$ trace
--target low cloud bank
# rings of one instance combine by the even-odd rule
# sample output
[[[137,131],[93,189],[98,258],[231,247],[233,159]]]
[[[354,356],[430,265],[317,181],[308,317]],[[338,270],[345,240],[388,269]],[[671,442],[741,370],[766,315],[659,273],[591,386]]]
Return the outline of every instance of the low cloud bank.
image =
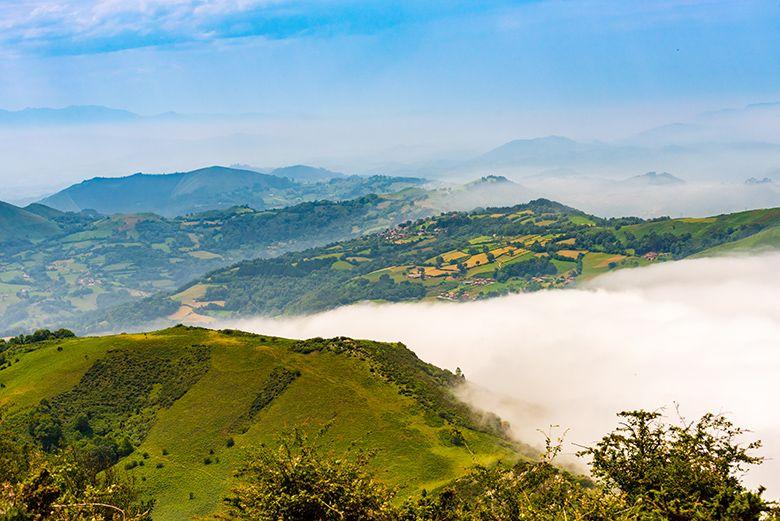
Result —
[[[780,497],[780,415],[776,406],[780,363],[780,253],[759,256],[689,260],[612,273],[576,290],[560,290],[510,296],[473,303],[355,305],[304,317],[275,319],[257,318],[231,322],[230,327],[296,338],[341,336],[404,342],[424,360],[449,369],[462,368],[471,384],[463,396],[479,407],[491,410],[510,421],[519,439],[536,444],[541,440],[536,430],[555,424],[568,431],[569,443],[590,444],[616,425],[615,412],[628,409],[665,407],[671,417],[675,416],[674,404],[679,402],[682,414],[691,419],[707,411],[723,412],[765,442],[761,453],[770,459],[748,474],[749,483],[768,485],[770,497]],[[577,448],[569,444],[566,451],[573,453]]]

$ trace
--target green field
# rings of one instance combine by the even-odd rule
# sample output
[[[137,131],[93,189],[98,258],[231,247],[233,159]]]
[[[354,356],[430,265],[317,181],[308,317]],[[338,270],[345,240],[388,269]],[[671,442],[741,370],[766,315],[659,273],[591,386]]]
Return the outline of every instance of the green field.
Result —
[[[297,427],[312,433],[330,424],[325,440],[331,449],[342,452],[352,444],[376,452],[371,467],[382,481],[399,489],[399,496],[405,497],[423,489],[434,489],[462,475],[471,465],[519,458],[519,447],[504,440],[499,431],[477,430],[475,416],[450,393],[458,377],[423,363],[401,345],[335,339],[326,349],[320,344],[243,334],[228,334],[202,329],[179,327],[153,333],[50,341],[12,348],[10,358],[19,360],[0,372],[0,406],[7,409],[7,423],[24,434],[27,415],[44,399],[54,403],[68,436],[78,443],[89,443],[89,439],[69,431],[68,402],[74,400],[94,424],[116,438],[128,432],[140,432],[134,452],[115,465],[123,473],[130,462],[143,463],[125,472],[136,478],[145,495],[156,498],[155,520],[178,520],[215,512],[230,487],[232,475],[248,451],[262,443],[273,444],[278,435]],[[152,381],[149,393],[138,398],[140,410],[126,417],[114,416],[111,411],[125,408],[126,395],[106,399],[106,392],[90,391],[92,383],[82,380],[86,372],[131,353],[134,366],[122,365],[127,370],[107,373],[113,388],[134,388],[139,382],[126,379],[154,373],[147,364],[197,348],[210,350],[204,374],[198,376],[180,397],[168,405],[155,405],[155,396],[166,393],[166,380]],[[278,366],[301,374],[247,423],[243,418]],[[467,444],[457,447],[443,442],[441,432],[454,426],[462,432]],[[67,391],[80,388],[78,397]],[[228,448],[228,437],[236,443]]]

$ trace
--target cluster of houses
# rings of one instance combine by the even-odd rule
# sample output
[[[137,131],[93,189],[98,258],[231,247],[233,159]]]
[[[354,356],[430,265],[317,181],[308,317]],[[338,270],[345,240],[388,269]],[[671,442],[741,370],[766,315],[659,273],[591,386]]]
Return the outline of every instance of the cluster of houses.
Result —
[[[92,287],[98,284],[97,280],[91,277],[84,277],[77,279],[77,283],[82,286]]]

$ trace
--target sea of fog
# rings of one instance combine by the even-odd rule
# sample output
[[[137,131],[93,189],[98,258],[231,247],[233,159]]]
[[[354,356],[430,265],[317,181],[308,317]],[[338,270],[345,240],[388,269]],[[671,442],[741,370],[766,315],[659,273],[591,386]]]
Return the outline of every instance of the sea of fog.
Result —
[[[777,405],[780,375],[780,254],[689,260],[612,273],[577,289],[544,291],[470,303],[361,304],[298,318],[255,318],[232,322],[224,326],[294,338],[346,336],[403,342],[425,360],[448,369],[462,368],[470,384],[462,394],[477,407],[494,411],[511,423],[514,434],[522,441],[541,445],[539,430],[558,425],[557,433],[567,429],[565,451],[572,456],[578,445],[589,445],[615,426],[617,411],[637,408],[662,409],[675,419],[677,403],[683,415],[691,420],[706,411],[723,412],[764,442],[761,453],[769,459],[747,475],[748,483],[768,485],[770,497],[780,497],[780,410]]]

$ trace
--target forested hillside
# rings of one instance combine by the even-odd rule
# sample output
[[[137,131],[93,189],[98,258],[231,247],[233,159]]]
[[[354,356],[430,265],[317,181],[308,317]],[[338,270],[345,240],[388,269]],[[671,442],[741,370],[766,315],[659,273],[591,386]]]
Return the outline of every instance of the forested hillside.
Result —
[[[247,207],[235,207],[170,219],[151,214],[116,215],[107,217],[85,212],[63,213],[41,205],[31,205],[30,211],[16,209],[16,221],[21,216],[50,234],[33,241],[33,234],[17,223],[8,229],[26,232],[23,237],[5,242],[0,250],[0,331],[12,331],[59,323],[86,311],[107,308],[163,291],[172,290],[209,271],[247,258],[272,257],[286,252],[308,248],[386,228],[408,219],[431,214],[432,209],[424,203],[426,193],[415,188],[396,195],[370,195],[346,201],[316,201],[276,210],[257,211]]]
[[[510,293],[565,287],[612,270],[680,259],[730,244],[744,244],[752,238],[767,237],[780,226],[780,209],[758,210],[705,218],[657,219],[646,221],[635,217],[601,219],[546,199],[508,208],[490,208],[469,213],[454,212],[407,222],[382,232],[270,259],[249,260],[211,273],[172,294],[155,296],[141,303],[117,308],[81,323],[80,327],[97,330],[140,327],[147,321],[166,318],[170,321],[183,319],[205,323],[220,318],[258,314],[271,315],[315,312],[365,300],[397,302],[430,299],[460,301],[487,298]]]

